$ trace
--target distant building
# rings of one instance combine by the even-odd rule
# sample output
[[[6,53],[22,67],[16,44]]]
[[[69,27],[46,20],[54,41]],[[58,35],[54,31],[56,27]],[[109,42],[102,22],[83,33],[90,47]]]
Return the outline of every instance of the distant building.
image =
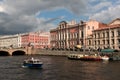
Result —
[[[0,48],[10,48],[11,47],[16,48],[21,47],[21,35],[20,34],[17,34],[13,35],[8,35],[0,36]]]
[[[50,36],[49,32],[42,32],[38,31],[38,32],[22,33],[22,34],[8,35],[2,36],[1,34],[0,39],[0,48],[10,48],[10,47],[14,48],[18,48],[22,47],[25,48],[27,46],[33,46],[33,48],[49,48],[50,44]]]
[[[33,46],[35,48],[48,48],[50,44],[49,37],[49,33],[47,32],[29,32],[31,33],[26,33],[21,35],[21,46],[24,47],[29,46]]]

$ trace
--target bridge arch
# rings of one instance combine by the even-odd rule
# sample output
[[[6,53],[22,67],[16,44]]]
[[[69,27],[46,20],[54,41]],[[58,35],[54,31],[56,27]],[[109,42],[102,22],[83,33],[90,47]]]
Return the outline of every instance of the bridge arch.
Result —
[[[11,54],[7,51],[0,51],[0,56],[9,56]]]
[[[22,50],[15,50],[17,51],[13,51],[12,54],[13,56],[24,55],[26,54],[26,52]]]

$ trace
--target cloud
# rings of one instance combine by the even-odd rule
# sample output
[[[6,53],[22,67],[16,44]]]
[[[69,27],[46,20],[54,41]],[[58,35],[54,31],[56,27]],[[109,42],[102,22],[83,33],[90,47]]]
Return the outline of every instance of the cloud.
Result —
[[[75,14],[79,15],[85,12],[86,11],[86,7],[87,1],[83,0],[4,0],[0,2],[0,28],[1,28],[0,30],[0,34],[12,34],[28,32],[38,30],[38,29],[45,30],[49,30],[51,28],[57,26],[49,22],[52,20],[55,20],[55,18],[51,18],[51,20],[43,18],[36,18],[36,14],[39,12],[40,13],[45,10],[53,10],[57,9],[64,8],[70,11]]]
[[[95,19],[102,22],[109,22],[114,19],[116,18],[120,18],[120,14],[119,16],[120,12],[120,5],[115,5],[117,6],[112,6],[107,9],[108,10],[103,10],[100,12],[96,13],[89,18],[94,19]]]
[[[90,18],[88,19],[95,19],[102,22],[111,20],[114,18],[120,17],[119,16],[120,12],[120,5],[119,7],[120,0],[115,1],[113,0],[0,0],[0,34],[12,34],[28,32],[39,30],[44,30],[49,31],[49,29],[57,27],[58,25],[51,23],[54,21],[58,19],[59,19],[59,17],[63,16],[63,15],[56,17],[47,18],[41,17],[38,18],[37,15],[41,13],[43,11],[49,11],[63,9],[68,10],[66,11],[70,12],[75,15],[75,17],[83,16],[88,17]]]

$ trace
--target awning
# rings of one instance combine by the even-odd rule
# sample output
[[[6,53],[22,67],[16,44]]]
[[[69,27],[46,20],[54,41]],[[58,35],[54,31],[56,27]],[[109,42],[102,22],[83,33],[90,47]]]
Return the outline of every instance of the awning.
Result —
[[[83,46],[79,45],[74,46],[77,48],[81,48]]]
[[[118,52],[118,50],[112,49],[102,49],[101,52]]]

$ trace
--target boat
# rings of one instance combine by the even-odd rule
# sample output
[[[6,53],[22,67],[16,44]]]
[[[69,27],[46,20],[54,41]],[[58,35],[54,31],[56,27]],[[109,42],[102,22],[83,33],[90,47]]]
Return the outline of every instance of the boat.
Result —
[[[36,59],[32,57],[31,59],[27,59],[23,61],[23,67],[34,68],[42,68],[43,62],[41,60],[37,59]]]
[[[69,54],[68,57],[68,59],[76,60],[89,61],[102,61],[109,60],[109,57],[107,56],[101,56],[98,54]]]
[[[81,58],[82,56],[83,58],[83,54],[70,54],[66,57],[68,57],[68,59],[75,60],[80,60]]]
[[[106,61],[110,60],[110,57],[109,57],[105,55],[106,56],[101,56],[102,60]]]
[[[109,57],[107,56],[101,56],[97,54],[90,54],[90,55],[82,57],[81,58],[80,60],[89,61],[108,61],[109,59]]]
[[[101,50],[100,54],[103,55],[107,55],[108,56],[110,61],[120,61],[120,55],[118,50],[114,49],[104,49],[102,50]]]

